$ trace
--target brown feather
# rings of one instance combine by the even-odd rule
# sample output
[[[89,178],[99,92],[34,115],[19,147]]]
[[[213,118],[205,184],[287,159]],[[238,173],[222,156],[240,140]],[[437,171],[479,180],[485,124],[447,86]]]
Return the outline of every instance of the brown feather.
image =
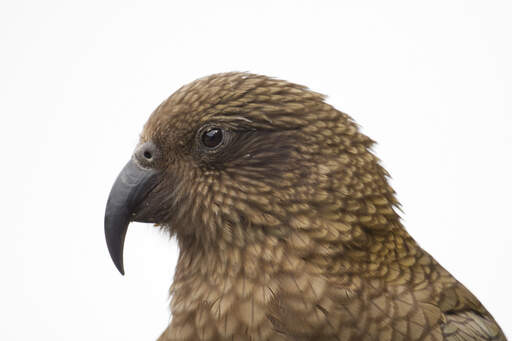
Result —
[[[403,227],[396,209],[399,205],[387,180],[388,175],[370,149],[373,141],[361,133],[352,119],[324,102],[324,97],[302,86],[263,76],[243,73],[224,73],[202,78],[181,88],[159,106],[147,121],[140,142],[153,141],[165,156],[160,165],[168,176],[148,197],[148,204],[160,207],[159,222],[178,238],[180,253],[171,294],[172,321],[159,340],[504,340],[503,333],[479,301],[416,243]],[[204,126],[215,126],[229,131],[229,140],[217,152],[204,152],[198,145],[198,133]]]

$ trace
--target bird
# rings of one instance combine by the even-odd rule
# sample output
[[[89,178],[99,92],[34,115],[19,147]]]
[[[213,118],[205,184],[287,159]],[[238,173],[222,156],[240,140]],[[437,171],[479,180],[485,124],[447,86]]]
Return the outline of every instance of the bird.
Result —
[[[243,72],[229,72],[206,76],[181,87],[155,109],[145,124],[135,151],[115,181],[107,202],[104,225],[107,245],[114,264],[124,275],[123,254],[124,241],[130,221],[152,223],[174,236],[180,249],[170,293],[171,321],[157,341],[270,340],[290,341],[401,340],[506,340],[505,335],[491,315],[475,296],[459,282],[413,239],[402,224],[399,203],[389,181],[389,175],[373,152],[374,141],[365,135],[350,116],[327,103],[324,96],[304,86],[271,77]]]

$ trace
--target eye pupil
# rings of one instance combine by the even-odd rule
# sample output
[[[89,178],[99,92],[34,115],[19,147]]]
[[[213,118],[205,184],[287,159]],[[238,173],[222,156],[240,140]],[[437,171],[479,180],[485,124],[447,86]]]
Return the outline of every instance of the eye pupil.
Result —
[[[222,142],[223,138],[223,133],[221,129],[216,128],[212,128],[204,132],[202,136],[202,141],[205,146],[211,148],[213,148],[217,146]]]

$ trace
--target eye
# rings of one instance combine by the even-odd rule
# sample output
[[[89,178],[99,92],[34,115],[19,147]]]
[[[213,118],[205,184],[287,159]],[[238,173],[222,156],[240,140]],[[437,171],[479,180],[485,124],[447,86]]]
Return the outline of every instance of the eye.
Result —
[[[201,140],[204,145],[205,146],[209,148],[214,148],[218,146],[223,140],[224,135],[222,130],[218,128],[211,128],[202,133]]]

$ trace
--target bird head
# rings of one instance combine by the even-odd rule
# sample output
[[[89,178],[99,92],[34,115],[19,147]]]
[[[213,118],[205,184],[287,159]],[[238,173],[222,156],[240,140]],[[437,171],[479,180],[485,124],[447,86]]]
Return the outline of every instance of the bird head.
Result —
[[[181,247],[195,246],[206,249],[215,249],[229,244],[243,247],[269,236],[284,240],[295,240],[303,234],[311,241],[319,240],[357,245],[364,243],[366,228],[377,229],[385,225],[394,211],[390,208],[395,202],[392,189],[387,184],[385,171],[379,166],[377,158],[369,151],[372,141],[360,132],[350,117],[325,103],[323,96],[299,85],[268,77],[244,73],[225,73],[202,78],[182,87],[156,108],[145,125],[135,152],[116,180],[108,200],[105,217],[105,232],[110,254],[119,271],[123,273],[123,243],[128,226],[131,221],[154,223],[161,226],[177,237]]]

